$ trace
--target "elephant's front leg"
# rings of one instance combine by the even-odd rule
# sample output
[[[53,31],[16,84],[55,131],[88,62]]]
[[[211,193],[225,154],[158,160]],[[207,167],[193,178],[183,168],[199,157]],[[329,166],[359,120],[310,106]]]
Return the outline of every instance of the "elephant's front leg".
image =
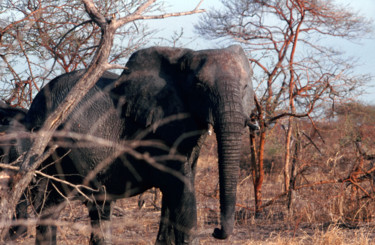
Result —
[[[49,187],[49,180],[47,179],[40,180],[36,190],[32,191],[32,203],[38,216],[39,221],[36,227],[35,244],[42,245],[52,245],[57,243],[57,228],[54,222],[56,223],[61,211],[63,210],[66,204],[63,200],[59,199],[59,193],[52,191],[49,194],[50,199],[45,197],[45,192]]]
[[[185,244],[198,244],[198,240],[195,237],[197,222],[196,200],[192,176],[189,174],[186,178],[187,182],[183,182],[174,178],[169,187],[163,190],[163,201],[161,226],[159,230],[158,238],[164,237],[164,244],[172,244],[173,237],[176,245]]]
[[[172,199],[171,218],[174,224],[174,232],[176,244],[198,244],[198,240],[195,238],[196,234],[197,220],[197,214],[195,193],[193,185],[188,186],[184,185],[181,196],[177,195],[181,192],[177,191],[176,195],[171,196]]]
[[[170,219],[170,211],[169,209],[167,200],[165,195],[163,195],[162,200],[161,213],[159,229],[156,242],[154,243],[157,245],[165,245],[174,244],[174,241],[173,226]]]
[[[112,244],[111,235],[112,235],[111,224],[111,217],[112,211],[111,202],[106,202],[98,201],[95,203],[88,203],[87,206],[89,211],[89,215],[91,220],[91,224],[92,230],[90,240],[90,244],[94,245]]]

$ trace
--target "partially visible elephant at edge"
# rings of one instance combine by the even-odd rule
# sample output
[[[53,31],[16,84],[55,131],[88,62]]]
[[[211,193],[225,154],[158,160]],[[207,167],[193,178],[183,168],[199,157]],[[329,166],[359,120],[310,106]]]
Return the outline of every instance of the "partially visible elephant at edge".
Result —
[[[6,130],[5,126],[6,127],[11,125],[15,122],[19,123],[23,123],[25,117],[27,112],[27,110],[22,108],[13,107],[5,102],[4,101],[0,101],[0,132],[2,132]]]
[[[26,109],[13,107],[3,101],[0,101],[0,136],[10,133],[22,132],[25,130],[23,127],[24,122],[27,111]],[[5,142],[1,139],[0,148],[0,156],[3,162],[9,161],[7,158],[11,149],[12,142]]]
[[[10,163],[15,160],[18,156],[18,152],[14,146],[20,144],[23,137],[28,137],[28,134],[24,126],[24,121],[27,111],[26,109],[11,106],[3,101],[0,101],[0,163]],[[0,172],[0,198],[2,192],[8,191],[11,184],[13,171],[6,169],[2,169]],[[23,196],[18,205],[18,213],[17,218],[22,219],[26,218],[27,203],[25,197]],[[10,234],[13,235],[20,235],[26,232],[26,227],[18,226],[12,228]]]
[[[110,242],[110,234],[111,202],[117,199],[137,195],[153,187],[159,188],[163,194],[160,224],[155,244],[191,244],[196,242],[197,215],[194,182],[196,164],[200,149],[211,125],[215,131],[218,143],[221,227],[214,230],[213,237],[223,240],[233,233],[237,182],[242,143],[242,137],[248,118],[254,106],[252,82],[252,71],[246,55],[240,46],[231,46],[227,48],[196,51],[180,48],[154,47],[139,50],[131,56],[121,76],[106,72],[59,128],[51,144],[58,144],[59,148],[41,167],[45,173],[58,177],[75,184],[82,184],[91,171],[98,170],[95,176],[89,182],[90,187],[96,191],[85,191],[86,195],[94,197],[94,201],[86,201],[92,226],[90,244],[101,244]],[[29,131],[36,131],[42,127],[45,120],[57,107],[85,71],[81,70],[59,76],[46,85],[36,96],[25,119]],[[44,203],[34,203],[41,219],[58,218],[58,213],[54,207],[52,213],[49,208],[65,201],[60,192],[69,197],[70,187],[54,181],[40,178],[37,196],[43,197],[45,189],[49,195]],[[56,227],[40,223],[37,227],[36,244],[56,244]],[[121,152],[115,143],[123,144],[124,140],[131,146],[133,142],[140,142],[133,151]],[[90,141],[90,137],[100,139],[94,142]],[[101,141],[113,142],[101,145]],[[155,142],[152,144],[142,144],[142,142]],[[110,159],[109,165],[102,164]]]

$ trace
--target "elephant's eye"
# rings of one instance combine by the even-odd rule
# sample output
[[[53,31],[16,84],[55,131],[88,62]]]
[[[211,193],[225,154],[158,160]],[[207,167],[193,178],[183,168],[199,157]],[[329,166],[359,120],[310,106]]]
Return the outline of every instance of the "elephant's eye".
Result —
[[[198,82],[197,84],[196,82],[195,88],[197,89],[201,89],[205,88],[205,85],[202,83]]]
[[[201,82],[197,82],[195,85],[195,90],[203,92],[205,92],[209,89],[207,84],[203,82],[199,81]]]

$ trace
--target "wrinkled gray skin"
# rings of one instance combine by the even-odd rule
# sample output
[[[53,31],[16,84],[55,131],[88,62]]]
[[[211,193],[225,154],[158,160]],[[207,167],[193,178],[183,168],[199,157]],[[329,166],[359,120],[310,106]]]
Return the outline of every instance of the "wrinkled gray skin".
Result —
[[[0,136],[3,135],[20,132],[21,133],[25,131],[24,125],[24,121],[27,111],[26,109],[18,108],[13,107],[9,105],[2,101],[0,101]],[[12,149],[11,145],[16,144],[17,138],[16,136],[14,140],[6,141],[0,139],[0,154],[2,162],[8,162],[9,160],[8,158]]]
[[[10,105],[3,101],[0,101],[0,124],[1,126],[6,125],[10,125],[11,121],[15,120],[18,121],[23,121],[27,111],[26,109],[18,108],[10,106]]]
[[[25,137],[26,130],[24,127],[24,119],[26,115],[27,111],[26,109],[18,108],[13,107],[6,103],[0,100],[0,162],[5,163],[15,161],[18,155],[17,150],[12,146],[18,145],[21,141],[22,137]],[[5,169],[0,169],[0,198],[1,196],[1,192],[8,191],[9,186],[11,185],[10,180],[11,182],[12,171]],[[18,213],[16,218],[20,219],[26,218],[26,214],[27,204],[26,200],[23,196],[18,205]],[[13,236],[18,236],[26,232],[26,227],[21,226],[11,227],[9,234],[11,238]]]
[[[97,139],[91,144],[85,140],[60,136],[54,138],[54,143],[61,145],[53,157],[44,163],[45,167],[53,160],[57,161],[54,165],[46,167],[43,171],[79,185],[87,175],[104,161],[112,157],[111,165],[98,173],[90,182],[90,186],[100,191],[91,193],[96,201],[87,203],[93,229],[90,244],[103,244],[110,241],[111,202],[119,198],[133,196],[153,187],[160,188],[163,194],[161,218],[156,244],[189,244],[197,242],[194,238],[197,218],[194,185],[195,168],[200,149],[210,125],[215,129],[218,143],[221,217],[221,228],[215,229],[213,236],[220,239],[226,239],[233,231],[237,181],[241,148],[241,138],[247,121],[253,107],[252,71],[246,56],[241,46],[231,46],[225,49],[194,51],[187,49],[156,47],[141,50],[134,53],[129,60],[124,71],[120,77],[108,72],[103,76],[84,98],[58,130],[73,132],[87,136],[91,135],[116,143],[126,140],[134,140],[138,139],[156,141],[151,145],[137,146],[134,150],[142,155],[136,156],[117,151],[114,145],[102,146]],[[48,116],[58,105],[82,75],[82,70],[57,77],[41,90],[34,100],[26,117],[26,121],[29,130],[38,130]],[[58,213],[54,207],[52,212],[47,211],[64,200],[56,189],[68,196],[71,188],[55,182],[55,188],[50,184],[54,181],[40,180],[36,200],[41,200],[45,189],[49,190],[46,203],[34,203],[41,218],[57,218]],[[40,244],[54,244],[56,240],[56,226],[39,225],[37,229],[36,242]],[[157,162],[147,162],[148,155]],[[165,118],[178,115],[172,121]],[[58,158],[71,150],[63,159]]]

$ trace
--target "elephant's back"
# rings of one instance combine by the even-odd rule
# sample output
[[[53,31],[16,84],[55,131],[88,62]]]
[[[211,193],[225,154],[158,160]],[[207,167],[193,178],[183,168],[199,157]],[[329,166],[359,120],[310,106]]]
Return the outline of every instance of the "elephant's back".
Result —
[[[65,156],[64,165],[64,173],[69,176],[73,176],[69,180],[73,183],[81,183],[82,179],[74,176],[85,176],[101,162],[105,160],[108,156],[114,155],[116,148],[114,146],[124,132],[124,121],[114,104],[109,92],[110,89],[117,77],[117,74],[106,72],[99,80],[88,92],[73,110],[59,128],[53,139],[60,146],[57,155],[61,157]],[[77,72],[68,73],[55,78],[42,89],[35,98],[26,117],[28,128],[36,130],[40,129],[46,119],[61,103],[84,73],[84,71],[75,71]],[[58,172],[53,166],[45,171],[52,175]],[[49,165],[49,160],[45,163]]]
[[[66,97],[73,87],[84,74],[86,70],[79,70],[61,75],[52,80],[44,87],[41,90],[35,97],[27,114],[25,119],[26,125],[30,130],[40,128],[49,115],[56,110],[59,105]],[[91,110],[105,110],[109,108],[100,108],[103,107],[108,107],[112,104],[109,97],[105,91],[107,87],[111,87],[118,76],[117,74],[106,72],[93,87],[92,87],[69,117],[70,118],[74,117],[78,119],[77,115],[85,116]],[[90,118],[86,119],[90,121]],[[84,120],[83,118],[79,120]]]

